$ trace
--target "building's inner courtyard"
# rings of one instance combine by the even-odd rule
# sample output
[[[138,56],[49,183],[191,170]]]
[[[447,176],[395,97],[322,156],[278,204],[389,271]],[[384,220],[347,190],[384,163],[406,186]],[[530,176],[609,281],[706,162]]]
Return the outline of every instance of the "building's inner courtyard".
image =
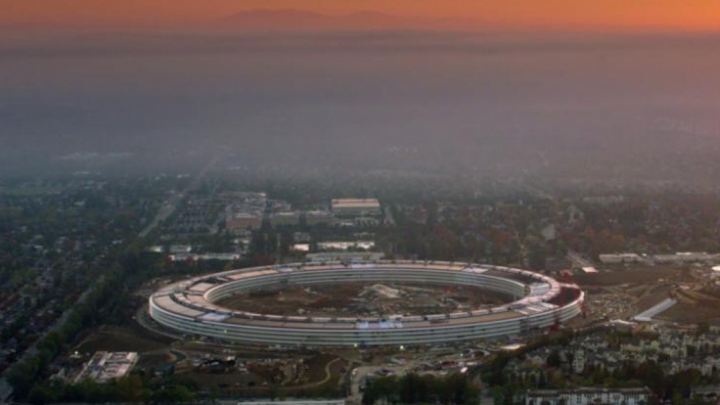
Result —
[[[287,316],[345,316],[424,315],[488,308],[512,301],[511,296],[472,286],[401,283],[348,282],[340,284],[323,284],[307,286],[297,286],[284,289],[269,289],[234,295],[215,303],[223,307],[250,312]]]

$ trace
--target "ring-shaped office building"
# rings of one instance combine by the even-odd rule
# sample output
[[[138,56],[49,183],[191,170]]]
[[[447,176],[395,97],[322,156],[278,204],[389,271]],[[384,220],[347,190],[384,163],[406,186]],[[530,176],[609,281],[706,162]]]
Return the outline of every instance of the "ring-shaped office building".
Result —
[[[555,326],[581,314],[584,294],[577,286],[560,283],[553,278],[534,272],[506,267],[463,263],[406,261],[377,261],[364,263],[329,262],[288,264],[240,269],[196,277],[171,284],[152,294],[149,300],[149,314],[158,323],[183,334],[208,337],[234,342],[267,345],[298,346],[358,346],[439,344],[524,334],[534,330]],[[340,284],[349,282],[373,282],[471,286],[509,296],[509,303],[489,308],[425,315],[389,314],[377,317],[286,316],[230,309],[215,304],[229,296],[263,290],[273,290],[324,284]]]

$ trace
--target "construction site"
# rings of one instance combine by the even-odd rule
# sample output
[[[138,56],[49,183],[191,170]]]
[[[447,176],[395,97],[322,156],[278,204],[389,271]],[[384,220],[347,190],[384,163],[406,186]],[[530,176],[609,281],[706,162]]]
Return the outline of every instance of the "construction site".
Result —
[[[507,295],[472,286],[442,286],[427,284],[398,283],[386,284],[358,282],[257,291],[246,294],[237,294],[217,303],[224,307],[254,312],[262,312],[284,316],[300,315],[315,316],[371,316],[394,315],[423,315],[488,308],[512,301],[512,297]]]
[[[684,324],[694,324],[704,322],[714,325],[720,325],[720,289],[718,272],[702,266],[686,267],[637,267],[603,270],[597,273],[577,274],[572,277],[586,292],[586,317],[583,322],[596,322],[619,319],[640,322],[662,322]]]

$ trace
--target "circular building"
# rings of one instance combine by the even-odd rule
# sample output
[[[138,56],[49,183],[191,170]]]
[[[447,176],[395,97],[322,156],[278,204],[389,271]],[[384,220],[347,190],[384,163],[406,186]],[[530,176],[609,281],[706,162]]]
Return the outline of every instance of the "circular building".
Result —
[[[228,341],[269,345],[317,346],[358,346],[435,344],[522,334],[530,331],[557,325],[580,314],[584,297],[583,292],[575,285],[561,284],[549,277],[533,272],[506,267],[446,262],[379,261],[370,263],[344,263],[340,262],[302,263],[240,269],[192,278],[169,285],[151,295],[149,299],[149,314],[158,323],[186,334],[210,337]],[[230,296],[265,290],[301,287],[320,284],[337,284],[349,282],[388,282],[471,286],[512,297],[512,302],[489,308],[424,315],[385,315],[381,317],[346,317],[286,316],[229,309],[215,304]]]

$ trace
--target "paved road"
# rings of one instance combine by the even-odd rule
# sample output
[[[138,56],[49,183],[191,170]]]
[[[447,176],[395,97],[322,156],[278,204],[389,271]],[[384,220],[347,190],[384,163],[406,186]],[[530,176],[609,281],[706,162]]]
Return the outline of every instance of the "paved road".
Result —
[[[171,216],[175,211],[180,200],[177,196],[172,196],[170,200],[165,202],[154,218],[149,225],[144,228],[139,234],[141,238],[146,236],[161,223]]]
[[[567,257],[571,261],[573,266],[581,268],[586,267],[595,267],[594,263],[588,259],[582,256],[580,253],[572,251],[568,251]]]
[[[202,180],[210,169],[218,162],[220,158],[216,157],[203,168],[190,182],[181,192],[173,195],[166,201],[164,203],[152,221],[139,233],[139,237],[143,238],[174,213],[182,200],[186,196],[191,192],[196,189],[202,184]]]

